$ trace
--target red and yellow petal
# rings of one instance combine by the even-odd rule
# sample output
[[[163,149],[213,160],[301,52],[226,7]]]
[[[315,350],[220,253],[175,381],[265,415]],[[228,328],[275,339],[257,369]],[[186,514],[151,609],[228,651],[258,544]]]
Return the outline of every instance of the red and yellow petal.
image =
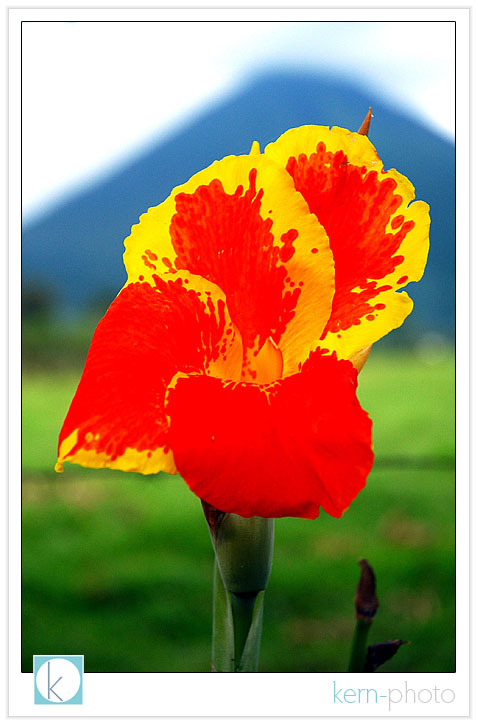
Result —
[[[248,517],[254,516],[271,517],[293,516],[316,518],[321,507],[332,516],[340,516],[364,486],[373,461],[370,420],[356,399],[356,372],[351,363],[315,351],[303,367],[302,372],[268,385],[228,382],[199,374],[177,375],[167,394],[167,413],[170,424],[168,437],[178,470],[194,493],[218,509]]]
[[[327,232],[335,262],[335,292],[331,315],[321,337],[321,346],[336,351],[341,358],[350,358],[401,324],[413,307],[407,294],[395,292],[411,281],[416,281],[422,277],[428,252],[429,206],[421,201],[410,203],[414,197],[414,188],[406,178],[393,169],[386,172],[374,148],[366,136],[336,128],[306,126],[290,130],[265,149],[265,153],[286,169],[294,180],[294,184]]]
[[[176,372],[199,372],[224,376],[239,376],[242,362],[242,346],[240,337],[230,321],[223,296],[216,287],[193,275],[165,278],[157,275],[150,283],[137,282],[126,285],[114,301],[96,329],[81,380],[60,433],[57,470],[62,470],[64,460],[96,469],[106,467],[145,473],[155,473],[161,470],[174,474],[176,469],[167,439],[167,423],[164,407],[165,391]]]
[[[225,158],[197,174],[187,183],[175,189],[165,202],[144,214],[125,242],[125,262],[129,281],[147,280],[160,269],[167,275],[186,269],[216,284],[225,294],[231,318],[241,334],[245,351],[244,378],[254,378],[253,355],[257,355],[269,337],[282,349],[285,374],[296,372],[299,364],[305,360],[317,335],[317,329],[322,330],[330,316],[334,287],[334,266],[327,236],[315,217],[311,214],[288,174],[271,161],[256,153],[248,156]]]

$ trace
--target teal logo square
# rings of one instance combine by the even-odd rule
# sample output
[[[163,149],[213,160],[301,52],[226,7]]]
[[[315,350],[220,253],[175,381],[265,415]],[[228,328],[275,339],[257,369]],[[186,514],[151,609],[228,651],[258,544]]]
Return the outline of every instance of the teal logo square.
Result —
[[[34,703],[49,705],[74,705],[82,704],[83,688],[84,655],[34,655],[33,659],[34,685]]]

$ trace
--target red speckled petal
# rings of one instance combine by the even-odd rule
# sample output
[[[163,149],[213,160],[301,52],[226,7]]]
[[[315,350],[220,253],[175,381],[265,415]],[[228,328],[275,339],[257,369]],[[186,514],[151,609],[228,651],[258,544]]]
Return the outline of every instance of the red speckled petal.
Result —
[[[125,263],[129,280],[146,279],[157,269],[171,275],[177,270],[187,269],[216,284],[225,294],[231,318],[241,334],[245,353],[243,379],[254,379],[254,358],[270,336],[281,349],[285,375],[297,371],[299,363],[304,362],[330,316],[334,287],[334,266],[327,235],[307,206],[287,172],[263,156],[254,153],[250,156],[227,157],[195,175],[185,184],[175,189],[165,202],[144,214],[125,242]]]
[[[337,351],[340,357],[351,357],[402,323],[413,307],[406,293],[396,294],[396,290],[422,276],[428,252],[428,232],[430,223],[427,205],[422,202],[409,203],[414,197],[414,190],[409,181],[395,170],[385,172],[374,148],[367,137],[338,128],[308,126],[288,131],[276,142],[267,147],[265,153],[284,165],[309,207],[326,230],[335,261],[335,292],[331,315],[321,337],[323,347]]]
[[[268,385],[227,382],[203,375],[177,376],[170,387],[167,397],[167,412],[170,423],[169,439],[178,470],[194,493],[220,510],[245,516],[280,517],[289,515],[315,519],[321,507],[332,516],[340,516],[363,487],[373,462],[371,443],[371,421],[356,399],[357,374],[351,363],[315,351],[303,367],[302,372]]]
[[[162,469],[173,474],[176,470],[167,441],[167,424],[164,408],[165,390],[177,371],[239,376],[242,359],[241,341],[230,321],[222,294],[215,287],[192,275],[167,279],[157,276],[152,283],[133,283],[125,286],[100,322],[94,335],[81,380],[60,434],[57,470],[61,470],[64,460],[95,468],[107,467],[152,474]]]

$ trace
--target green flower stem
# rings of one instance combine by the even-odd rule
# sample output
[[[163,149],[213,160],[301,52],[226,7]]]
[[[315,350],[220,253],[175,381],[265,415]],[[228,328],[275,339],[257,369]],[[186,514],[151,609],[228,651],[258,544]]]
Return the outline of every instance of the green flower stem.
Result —
[[[240,660],[242,656],[249,634],[253,620],[254,607],[258,593],[248,595],[241,595],[231,594],[232,615],[234,634],[234,652],[239,657],[239,662],[234,661],[236,671],[240,665]],[[259,638],[258,646],[260,646],[260,636]]]
[[[216,556],[214,584],[213,633],[213,669],[217,672],[257,672],[258,668],[262,626],[264,591],[267,585],[272,563],[273,543],[273,519],[265,519],[257,517],[246,519],[233,514],[226,514],[217,527],[210,528],[211,536]]]
[[[349,665],[348,672],[364,672],[367,652],[367,640],[369,631],[373,620],[368,618],[357,618],[354,635],[352,643],[351,655]]]
[[[229,595],[226,591],[215,559],[214,568],[213,599],[213,623],[212,646],[212,670],[215,672],[234,672],[234,631],[232,615],[232,607]]]
[[[259,660],[262,629],[263,613],[264,591],[259,592],[255,601],[251,624],[248,636],[241,656],[236,671],[243,672],[258,672],[259,666]]]

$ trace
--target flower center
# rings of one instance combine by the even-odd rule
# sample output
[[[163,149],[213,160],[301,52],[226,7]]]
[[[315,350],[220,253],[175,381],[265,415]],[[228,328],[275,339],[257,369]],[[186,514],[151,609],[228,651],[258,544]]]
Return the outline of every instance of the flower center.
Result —
[[[283,371],[283,361],[282,354],[279,348],[269,336],[257,354],[252,357],[244,368],[241,380],[243,382],[253,382],[259,384],[268,384],[274,382],[282,377]]]

